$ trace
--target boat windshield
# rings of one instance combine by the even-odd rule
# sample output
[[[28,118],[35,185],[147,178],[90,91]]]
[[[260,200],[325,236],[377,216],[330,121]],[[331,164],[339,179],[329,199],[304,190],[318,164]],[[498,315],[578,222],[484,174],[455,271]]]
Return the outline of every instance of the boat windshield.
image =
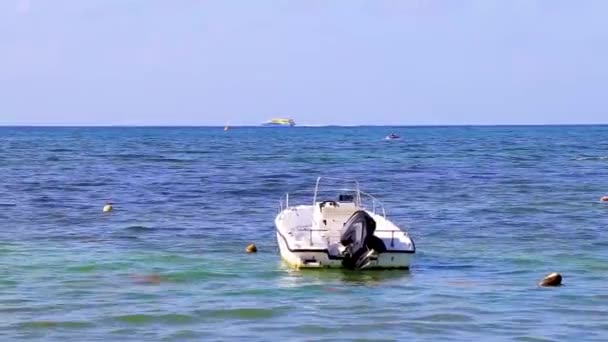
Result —
[[[313,205],[319,201],[328,200],[337,200],[341,202],[354,202],[357,206],[361,206],[361,196],[359,188],[359,184],[356,180],[322,177],[318,177],[316,182],[313,199]]]

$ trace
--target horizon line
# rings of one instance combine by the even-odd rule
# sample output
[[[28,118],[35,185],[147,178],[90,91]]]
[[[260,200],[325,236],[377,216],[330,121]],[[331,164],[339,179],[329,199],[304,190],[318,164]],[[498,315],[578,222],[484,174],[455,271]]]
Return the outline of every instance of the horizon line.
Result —
[[[277,127],[279,128],[312,128],[335,127],[347,128],[364,127],[406,127],[410,128],[421,127],[515,127],[570,126],[601,126],[608,125],[608,121],[604,123],[551,123],[547,124],[541,123],[519,123],[508,124],[504,123],[492,124],[358,124],[350,125],[328,124],[317,125],[313,124],[309,125],[304,124],[291,127]],[[1,128],[9,127],[20,128],[92,128],[224,128],[226,125],[207,125],[153,124],[0,124]],[[257,124],[242,124],[238,125],[228,125],[231,128],[264,128],[271,129],[276,127],[267,127]]]

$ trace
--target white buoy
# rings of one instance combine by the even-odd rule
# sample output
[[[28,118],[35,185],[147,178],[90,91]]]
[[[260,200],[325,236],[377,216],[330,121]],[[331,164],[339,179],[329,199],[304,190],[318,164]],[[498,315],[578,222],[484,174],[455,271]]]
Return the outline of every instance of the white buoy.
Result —
[[[107,203],[109,204],[106,204],[103,208],[103,212],[106,213],[112,211],[113,208],[111,204]]]

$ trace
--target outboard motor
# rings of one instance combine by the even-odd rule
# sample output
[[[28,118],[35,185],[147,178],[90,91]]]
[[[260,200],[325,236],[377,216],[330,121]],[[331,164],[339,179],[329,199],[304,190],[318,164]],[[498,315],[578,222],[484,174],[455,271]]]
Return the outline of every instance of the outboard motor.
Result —
[[[376,222],[367,212],[360,210],[354,213],[344,225],[345,230],[340,239],[341,244],[346,247],[343,253],[343,258],[342,266],[348,269],[361,269],[367,267],[374,253],[382,253],[386,251],[386,247],[381,239],[375,236],[374,232],[376,228]]]

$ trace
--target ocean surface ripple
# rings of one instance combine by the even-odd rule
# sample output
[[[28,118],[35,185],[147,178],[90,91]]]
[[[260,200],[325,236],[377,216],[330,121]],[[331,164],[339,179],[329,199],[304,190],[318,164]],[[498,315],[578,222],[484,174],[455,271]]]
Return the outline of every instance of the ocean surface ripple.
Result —
[[[84,341],[201,340],[303,341],[474,341],[606,341],[608,337],[608,204],[598,200],[608,193],[608,126],[520,127],[416,127],[234,128],[227,132],[214,128],[0,128],[0,337],[4,340]],[[311,189],[318,175],[358,178],[363,188],[383,201],[389,218],[409,231],[418,246],[411,271],[292,271],[280,263],[273,224],[281,196],[287,191]],[[541,289],[535,284],[547,273],[557,271],[565,277],[563,287]],[[244,247],[252,241],[258,245],[258,254],[244,254]],[[394,130],[404,139],[386,142],[383,137]],[[114,212],[103,214],[101,209],[106,201],[114,202]]]

